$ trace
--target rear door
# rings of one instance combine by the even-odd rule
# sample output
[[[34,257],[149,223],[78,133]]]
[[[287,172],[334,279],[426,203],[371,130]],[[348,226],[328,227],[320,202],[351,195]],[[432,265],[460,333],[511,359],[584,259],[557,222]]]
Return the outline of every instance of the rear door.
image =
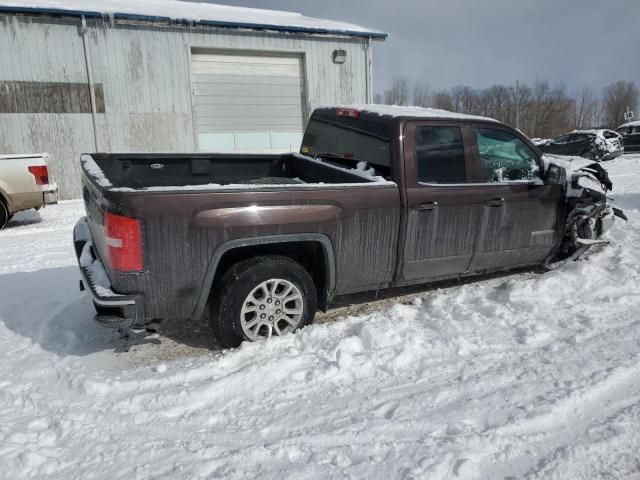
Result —
[[[472,139],[469,128],[454,122],[428,121],[411,121],[405,125],[403,139],[407,208],[405,212],[405,237],[403,245],[401,282],[410,283],[424,280],[451,277],[466,271],[473,257],[475,239],[483,218],[483,209],[480,205],[485,193],[467,185],[473,160]]]
[[[537,154],[524,138],[511,129],[500,125],[477,125],[472,132],[474,156],[474,188],[483,194],[476,197],[481,201],[473,207],[483,212],[474,255],[469,270],[479,272],[508,267],[524,266],[542,262],[553,248],[556,237],[556,224],[562,198],[562,187],[558,185],[544,185],[541,176],[541,161]]]
[[[582,133],[575,133],[570,135],[568,147],[567,154],[572,155],[582,155],[583,153],[590,152],[593,148],[593,141],[594,135]]]

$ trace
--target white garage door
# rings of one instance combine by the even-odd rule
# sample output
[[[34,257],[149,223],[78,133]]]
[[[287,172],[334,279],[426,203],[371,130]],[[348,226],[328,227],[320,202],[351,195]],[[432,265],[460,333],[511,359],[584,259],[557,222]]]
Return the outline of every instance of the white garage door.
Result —
[[[303,129],[302,91],[304,82],[299,56],[266,56],[231,54],[210,54],[192,53],[193,98],[194,117],[198,149],[202,151],[271,152],[286,152],[299,150]]]

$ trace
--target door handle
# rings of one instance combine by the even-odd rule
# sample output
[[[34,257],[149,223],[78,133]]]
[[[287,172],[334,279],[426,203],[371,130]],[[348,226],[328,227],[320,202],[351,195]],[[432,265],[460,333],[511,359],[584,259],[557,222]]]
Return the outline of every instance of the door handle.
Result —
[[[435,202],[429,202],[422,204],[416,205],[412,208],[417,211],[430,211],[434,210],[438,208],[438,202],[434,201]]]
[[[494,207],[503,206],[505,202],[505,199],[501,197],[497,197],[488,200],[484,202],[486,206]]]

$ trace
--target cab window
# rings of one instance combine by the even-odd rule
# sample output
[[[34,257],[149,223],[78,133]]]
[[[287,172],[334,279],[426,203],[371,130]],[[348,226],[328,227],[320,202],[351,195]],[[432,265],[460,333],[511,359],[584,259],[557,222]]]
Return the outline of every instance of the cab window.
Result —
[[[537,177],[539,173],[538,159],[534,151],[516,136],[506,131],[494,129],[476,129],[476,136],[479,153],[481,174],[484,182],[530,181]]]
[[[466,183],[466,173],[464,147],[460,128],[444,126],[418,126],[415,131],[415,155],[417,163],[418,181],[422,183],[449,184]]]

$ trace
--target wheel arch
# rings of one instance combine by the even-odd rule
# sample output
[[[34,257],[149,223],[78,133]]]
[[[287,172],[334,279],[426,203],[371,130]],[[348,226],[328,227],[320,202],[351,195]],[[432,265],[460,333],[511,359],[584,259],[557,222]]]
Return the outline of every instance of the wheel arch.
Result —
[[[303,234],[288,234],[254,237],[230,240],[218,246],[209,261],[195,307],[190,318],[197,319],[201,317],[217,280],[219,280],[228,268],[236,262],[251,256],[276,254],[290,257],[299,262],[309,271],[317,287],[318,299],[318,305],[321,309],[326,311],[332,294],[335,289],[336,278],[334,250],[330,240],[326,235],[317,233],[305,233]],[[313,254],[317,251],[321,252],[321,258]],[[322,267],[321,271],[317,271],[317,267]]]

